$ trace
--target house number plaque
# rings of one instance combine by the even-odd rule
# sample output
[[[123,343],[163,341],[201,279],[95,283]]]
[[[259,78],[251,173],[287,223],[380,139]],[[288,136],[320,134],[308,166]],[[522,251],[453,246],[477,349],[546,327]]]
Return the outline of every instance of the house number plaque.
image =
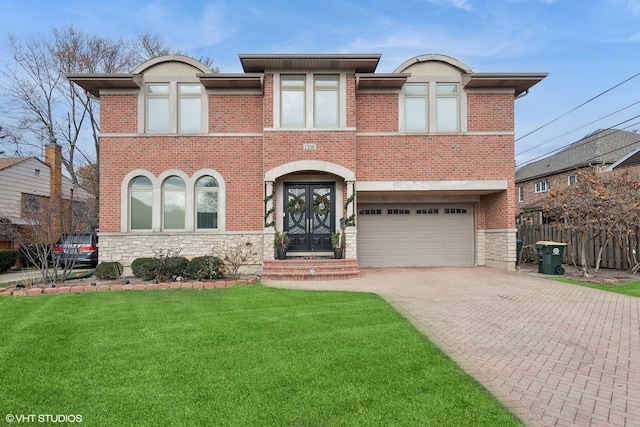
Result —
[[[303,150],[306,151],[315,151],[316,149],[316,144],[314,143],[307,143],[303,144]]]

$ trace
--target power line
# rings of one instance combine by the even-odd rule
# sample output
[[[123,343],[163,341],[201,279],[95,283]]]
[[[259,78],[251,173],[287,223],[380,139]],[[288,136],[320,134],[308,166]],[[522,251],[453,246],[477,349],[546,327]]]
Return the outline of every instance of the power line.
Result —
[[[640,75],[640,72],[632,76],[602,92],[584,102],[565,113],[554,119],[544,124],[524,135],[516,139],[515,142],[517,142],[522,139],[540,130],[557,121],[594,100],[618,87]]]
[[[640,103],[640,100],[639,100],[608,114],[584,124],[574,129],[557,136],[546,141],[542,143],[529,148],[515,155],[519,156],[549,143],[583,128],[591,125],[599,121],[616,114],[622,111]]]
[[[575,142],[570,144],[566,146],[560,147],[547,153],[543,154],[520,164],[516,163],[516,168],[522,167],[544,158],[545,158],[552,154],[555,154],[564,150],[571,146],[571,148],[577,148],[582,146],[593,141],[593,137],[601,138],[600,134],[609,131],[613,128],[621,125],[635,119],[640,118],[640,115],[637,115],[628,119],[618,123],[607,129],[602,129],[589,135],[584,139],[588,139],[583,142],[584,143],[576,144]],[[606,135],[606,137],[629,128],[634,126],[640,123],[640,122],[635,122],[621,129],[616,129]]]

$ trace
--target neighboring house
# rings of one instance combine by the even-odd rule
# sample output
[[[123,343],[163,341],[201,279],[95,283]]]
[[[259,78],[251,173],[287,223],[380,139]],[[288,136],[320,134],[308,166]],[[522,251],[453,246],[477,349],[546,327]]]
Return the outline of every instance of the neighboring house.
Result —
[[[514,199],[514,101],[547,75],[540,73],[474,73],[468,66],[448,56],[434,54],[412,57],[391,73],[375,73],[380,54],[257,54],[239,56],[244,73],[233,74],[215,73],[198,61],[179,55],[159,57],[142,64],[130,74],[72,74],[68,78],[101,100],[100,179],[100,259],[129,265],[136,257],[151,256],[154,250],[178,249],[187,257],[208,254],[215,242],[249,241],[259,250],[254,263],[274,258],[273,239],[275,230],[287,230],[291,239],[288,256],[331,255],[330,234],[344,225],[346,233],[346,258],[357,259],[359,267],[406,266],[487,265],[514,270],[516,238]]]
[[[628,157],[640,149],[640,137],[637,133],[614,129],[600,129],[571,144],[556,154],[526,165],[516,170],[516,210],[518,217],[518,222],[522,224],[539,224],[545,221],[542,210],[547,196],[551,190],[574,184],[577,180],[577,173],[579,169],[595,167],[602,171],[607,170],[614,165],[623,167],[622,161],[626,159],[627,165],[635,160]],[[640,157],[636,157],[635,161],[640,163]]]
[[[60,145],[50,144],[45,147],[45,162],[33,157],[0,158],[0,249],[9,249],[17,247],[9,228],[27,225],[30,218],[25,212],[39,210],[43,199],[49,199],[52,194],[59,194],[63,200],[76,200],[85,201],[91,198],[91,195],[81,188],[74,185],[71,180],[62,174],[61,153]],[[52,168],[51,163],[58,166]]]

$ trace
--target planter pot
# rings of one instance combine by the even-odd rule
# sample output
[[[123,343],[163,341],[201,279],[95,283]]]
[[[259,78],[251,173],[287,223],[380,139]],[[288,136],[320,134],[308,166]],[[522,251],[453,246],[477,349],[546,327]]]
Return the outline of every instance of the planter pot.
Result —
[[[334,258],[337,259],[342,259],[343,257],[343,248],[333,248],[334,254]]]
[[[277,248],[276,251],[276,256],[278,260],[282,260],[286,259],[286,248]]]

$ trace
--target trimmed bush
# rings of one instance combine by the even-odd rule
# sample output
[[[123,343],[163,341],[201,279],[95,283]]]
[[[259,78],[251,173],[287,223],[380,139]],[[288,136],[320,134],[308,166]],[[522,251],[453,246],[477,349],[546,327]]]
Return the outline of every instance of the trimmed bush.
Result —
[[[195,257],[188,263],[187,272],[190,277],[200,281],[204,280],[217,279],[222,278],[224,274],[223,271],[224,263],[220,258],[213,256],[201,256],[199,257]]]
[[[167,257],[155,258],[153,266],[154,268],[155,278],[161,281],[167,281],[172,278],[172,276],[187,276],[187,269],[189,262],[185,257],[179,256],[171,256]]]
[[[134,276],[147,280],[151,280],[156,279],[160,281],[167,281],[174,276],[186,276],[189,262],[185,257],[177,256],[161,256],[154,258],[139,258],[133,261],[131,266]]]
[[[15,250],[2,250],[0,253],[0,274],[8,270],[13,266],[14,266],[17,260],[19,255],[19,251]]]
[[[101,279],[119,279],[122,275],[123,271],[123,267],[121,263],[117,262],[101,262],[96,268],[95,274],[96,278]]]
[[[155,259],[153,258],[144,257],[142,258],[138,258],[133,261],[131,265],[132,272],[134,276],[140,278],[144,280],[152,280],[157,277],[155,277],[155,265],[154,267]]]

